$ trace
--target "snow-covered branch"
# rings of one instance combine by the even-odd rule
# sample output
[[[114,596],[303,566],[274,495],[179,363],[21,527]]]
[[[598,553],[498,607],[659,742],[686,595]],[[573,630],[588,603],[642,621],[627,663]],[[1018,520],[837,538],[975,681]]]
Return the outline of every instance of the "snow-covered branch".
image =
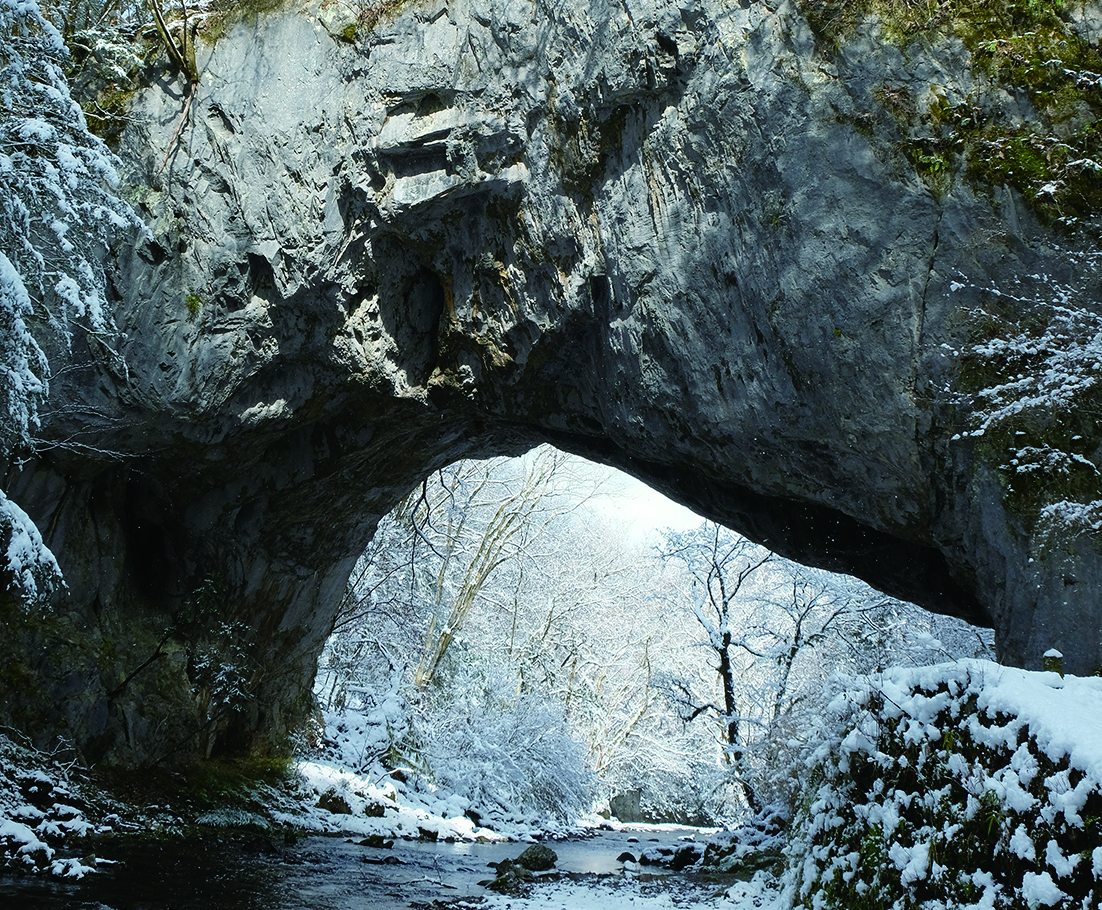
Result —
[[[114,158],[100,140],[90,134],[79,106],[72,100],[63,70],[68,54],[59,31],[43,17],[35,0],[0,0],[0,208],[6,215],[0,222],[0,459],[25,456],[34,450],[32,432],[39,421],[39,407],[49,390],[45,337],[63,351],[77,322],[94,332],[110,334],[111,318],[107,308],[103,259],[118,232],[141,228],[134,211],[113,192],[118,181]],[[0,501],[0,527],[9,541],[5,568],[9,586],[30,600],[45,594],[59,577],[56,564],[27,515],[5,496]]]

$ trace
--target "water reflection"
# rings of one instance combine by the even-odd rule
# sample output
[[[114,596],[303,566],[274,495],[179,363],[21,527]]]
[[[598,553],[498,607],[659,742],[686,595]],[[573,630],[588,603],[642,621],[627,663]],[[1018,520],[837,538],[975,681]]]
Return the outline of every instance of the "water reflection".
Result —
[[[388,910],[484,894],[477,882],[494,877],[488,863],[519,855],[524,844],[458,844],[397,842],[392,850],[366,847],[337,838],[310,837],[289,844],[269,837],[221,842],[211,839],[117,845],[126,854],[125,862],[100,866],[100,871],[78,882],[53,882],[37,878],[0,878],[0,907],[16,910],[337,910]],[[615,858],[626,850],[636,854],[653,840],[674,841],[686,831],[666,832],[603,832],[595,838],[549,843],[559,856],[557,868],[565,872],[618,874],[623,866]],[[102,854],[112,856],[111,846],[102,847]]]

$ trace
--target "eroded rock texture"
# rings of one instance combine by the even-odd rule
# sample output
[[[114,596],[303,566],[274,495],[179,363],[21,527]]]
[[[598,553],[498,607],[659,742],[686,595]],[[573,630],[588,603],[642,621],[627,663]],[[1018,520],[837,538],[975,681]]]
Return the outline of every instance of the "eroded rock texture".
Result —
[[[134,99],[119,154],[152,238],[117,252],[118,338],[77,345],[71,370],[58,376],[45,436],[62,444],[12,478],[10,493],[41,522],[70,587],[47,626],[11,623],[28,663],[9,720],[73,738],[91,761],[168,762],[276,741],[307,708],[311,672],[351,565],[381,515],[430,470],[461,457],[519,452],[543,440],[629,471],[690,506],[794,558],[856,574],[891,593],[995,627],[1004,660],[1036,667],[1045,648],[1060,647],[1070,672],[1089,672],[1102,661],[1102,563],[1090,531],[1041,542],[1032,517],[1013,510],[998,458],[966,436],[977,411],[959,354],[971,345],[983,288],[1017,288],[1030,275],[1071,282],[1089,268],[1053,248],[1013,191],[972,186],[959,172],[935,184],[900,149],[906,132],[888,101],[904,96],[921,111],[939,91],[955,98],[979,91],[965,46],[950,38],[903,50],[870,25],[836,51],[818,45],[801,12],[789,3],[423,0],[374,21],[336,3],[242,23],[200,53],[201,85],[178,143],[172,143],[185,91],[167,72]],[[1086,412],[1077,426],[1083,457],[1099,466],[1099,430]]]

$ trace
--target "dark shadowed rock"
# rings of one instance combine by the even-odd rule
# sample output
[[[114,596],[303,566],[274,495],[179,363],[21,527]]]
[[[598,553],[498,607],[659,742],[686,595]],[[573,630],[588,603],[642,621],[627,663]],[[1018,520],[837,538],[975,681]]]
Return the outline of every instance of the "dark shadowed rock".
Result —
[[[333,790],[328,790],[320,796],[316,804],[317,807],[334,814],[342,814],[347,815],[352,814],[352,810],[346,798],[342,795]]]
[[[514,895],[522,895],[527,893],[529,885],[536,880],[532,871],[522,865],[516,860],[506,859],[498,863],[490,863],[496,869],[496,875],[494,879],[480,882],[483,887],[500,893]]]
[[[555,865],[558,858],[555,851],[542,844],[533,844],[527,848],[515,859],[514,863],[532,872],[542,872],[552,869]]]
[[[41,428],[42,456],[8,473],[5,490],[38,521],[69,583],[46,621],[4,604],[2,722],[75,743],[87,760],[133,765],[277,748],[309,709],[312,674],[350,570],[381,517],[425,474],[459,458],[521,452],[543,441],[620,468],[788,557],[858,575],[891,594],[995,628],[1002,660],[1033,667],[1055,646],[1072,674],[1102,664],[1102,556],[1091,521],[1102,442],[1092,386],[1051,420],[1037,414],[978,437],[985,388],[1003,376],[975,347],[1032,319],[1027,301],[1053,283],[1098,288],[1098,258],[1070,259],[1013,189],[975,185],[956,164],[939,183],[915,162],[910,125],[894,115],[899,97],[918,113],[980,96],[992,109],[1029,117],[1029,105],[984,82],[965,45],[949,34],[901,47],[872,25],[835,48],[817,39],[794,3],[708,0],[564,3],[426,0],[366,27],[341,20],[337,4],[296,8],[238,26],[199,52],[200,88],[179,141],[173,141],[185,87],[160,70],[134,99],[121,145],[128,194],[149,224],[152,239],[116,252],[113,282],[117,337],[79,339],[57,376]],[[1066,471],[1020,484],[1006,446],[1038,447],[1040,438],[1070,446]]]

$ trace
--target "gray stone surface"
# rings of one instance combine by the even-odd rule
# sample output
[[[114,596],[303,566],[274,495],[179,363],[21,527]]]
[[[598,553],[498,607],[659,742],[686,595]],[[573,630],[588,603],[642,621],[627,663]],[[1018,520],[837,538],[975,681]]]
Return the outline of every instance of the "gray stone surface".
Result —
[[[613,465],[788,556],[859,575],[891,593],[995,627],[1004,660],[1033,667],[1055,646],[1073,674],[1102,664],[1102,568],[1097,539],[1080,535],[1052,555],[1008,512],[999,479],[966,437],[969,407],[954,354],[967,343],[964,313],[982,299],[975,286],[1010,287],[1019,275],[1060,269],[1064,260],[1010,192],[977,191],[959,176],[932,190],[898,149],[899,129],[876,100],[886,84],[929,104],[933,85],[961,95],[980,90],[959,41],[903,51],[869,28],[834,54],[824,53],[791,3],[643,0],[550,4],[513,0],[422,0],[351,34],[358,7],[334,2],[242,23],[200,54],[201,86],[178,144],[170,142],[183,106],[183,87],[164,72],[134,100],[121,150],[129,191],[153,238],[117,253],[118,339],[74,350],[74,369],[54,383],[59,407],[42,432],[63,444],[15,477],[10,492],[39,519],[67,574],[70,592],[55,612],[64,630],[27,632],[27,647],[53,648],[69,673],[83,673],[78,705],[55,702],[64,684],[59,666],[38,667],[53,726],[98,761],[169,761],[274,741],[307,709],[311,671],[351,565],[379,519],[424,474],[459,457],[518,452],[542,440]],[[239,664],[244,695],[220,691],[203,658]],[[873,136],[853,125],[871,110],[877,117]]]

